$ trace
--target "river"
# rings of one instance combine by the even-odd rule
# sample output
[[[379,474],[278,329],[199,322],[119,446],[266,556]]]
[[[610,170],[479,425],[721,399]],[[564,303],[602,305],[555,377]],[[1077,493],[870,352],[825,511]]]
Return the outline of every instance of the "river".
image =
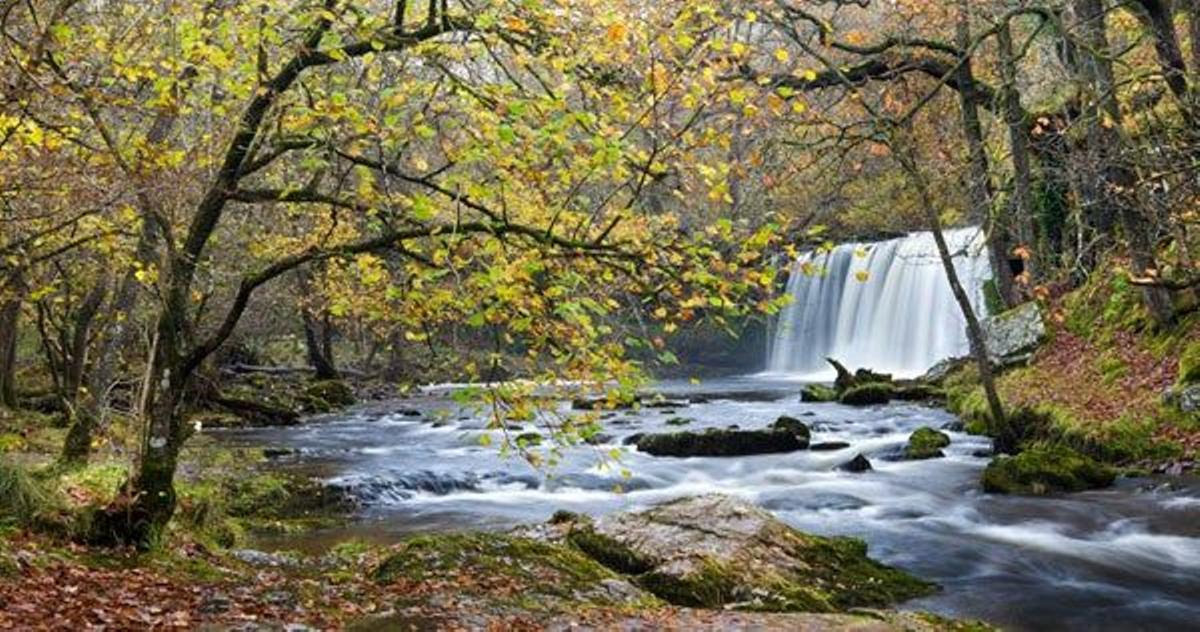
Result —
[[[955,417],[937,408],[904,404],[865,408],[799,402],[797,383],[759,378],[723,379],[700,384],[662,383],[657,388],[669,398],[694,400],[673,410],[621,411],[605,420],[605,444],[567,448],[554,469],[536,470],[517,457],[503,457],[495,446],[481,445],[486,417],[450,399],[447,389],[434,389],[404,401],[363,406],[301,426],[217,431],[222,443],[293,451],[273,461],[279,468],[317,472],[331,484],[351,490],[363,507],[350,526],[262,545],[313,549],[347,536],[388,543],[415,532],[504,528],[544,520],[559,509],[595,514],[641,508],[672,498],[712,492],[732,494],[757,503],[801,530],[821,534],[853,535],[866,539],[872,556],[943,586],[939,594],[903,605],[951,616],[978,618],[1011,630],[1193,630],[1200,619],[1200,486],[1195,479],[1124,479],[1108,490],[1045,498],[984,495],[976,482],[987,461],[988,440],[952,431],[946,458],[907,462],[896,458],[911,431],[920,426],[946,427]],[[684,429],[764,427],[783,414],[799,417],[812,427],[814,442],[847,441],[848,449],[731,458],[656,458],[627,447],[616,466],[604,456],[630,434],[680,429],[664,423],[675,416],[693,419]],[[843,472],[835,467],[861,453],[871,460],[874,470],[863,473]]]

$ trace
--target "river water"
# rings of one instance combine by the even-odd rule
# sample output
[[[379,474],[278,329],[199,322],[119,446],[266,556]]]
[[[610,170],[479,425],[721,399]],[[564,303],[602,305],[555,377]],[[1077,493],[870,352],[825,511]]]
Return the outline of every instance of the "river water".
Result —
[[[1195,630],[1200,620],[1200,485],[1193,479],[1127,479],[1108,490],[1045,499],[984,495],[977,485],[988,441],[953,431],[946,458],[909,462],[895,458],[911,431],[923,425],[940,427],[955,421],[947,412],[918,405],[897,404],[867,408],[800,403],[796,383],[749,378],[688,384],[663,383],[658,388],[669,398],[695,401],[669,410],[621,411],[605,420],[606,443],[565,449],[555,469],[539,471],[480,442],[486,418],[452,400],[443,389],[400,402],[365,406],[296,427],[219,431],[222,443],[294,450],[275,461],[279,467],[318,472],[331,484],[351,490],[362,502],[362,510],[349,527],[270,544],[292,548],[317,547],[334,539],[352,536],[385,543],[415,532],[502,528],[544,520],[559,509],[595,514],[646,507],[672,498],[714,492],[733,494],[761,505],[800,530],[821,534],[853,535],[866,539],[872,556],[944,586],[935,596],[906,603],[904,607],[984,620],[1015,630]],[[676,416],[695,420],[683,428],[764,427],[783,414],[801,417],[813,430],[813,442],[847,441],[849,449],[734,458],[657,458],[627,448],[616,466],[603,456],[633,433],[678,430],[664,422]],[[861,452],[875,467],[866,473],[842,472],[837,467]]]

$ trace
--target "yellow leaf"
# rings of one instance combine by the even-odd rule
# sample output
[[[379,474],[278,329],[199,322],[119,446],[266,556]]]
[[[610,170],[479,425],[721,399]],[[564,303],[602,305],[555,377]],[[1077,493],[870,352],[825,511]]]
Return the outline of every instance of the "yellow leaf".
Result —
[[[774,56],[777,61],[781,63],[787,63],[790,57],[788,51],[782,48],[777,48],[774,53]]]
[[[860,282],[866,282],[869,277],[869,272],[865,270],[861,270],[857,272],[856,271],[855,276],[856,280]]]

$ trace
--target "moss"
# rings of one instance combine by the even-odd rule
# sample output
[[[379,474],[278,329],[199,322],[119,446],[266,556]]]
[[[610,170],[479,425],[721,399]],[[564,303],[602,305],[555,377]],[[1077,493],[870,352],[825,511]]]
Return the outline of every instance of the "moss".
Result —
[[[1180,355],[1179,362],[1178,384],[1189,384],[1200,381],[1200,341],[1192,341],[1183,350]]]
[[[983,293],[985,301],[985,307],[988,314],[998,314],[1004,312],[1007,308],[994,279],[988,279],[983,286]]]
[[[681,576],[660,572],[650,572],[638,578],[639,585],[667,602],[680,606],[704,608],[718,608],[726,604],[738,601],[738,578],[732,570],[711,560],[705,560],[697,571]]]
[[[585,554],[607,567],[619,573],[634,575],[645,573],[653,568],[653,561],[635,551],[612,537],[599,533],[589,525],[583,525],[572,528],[568,534],[567,540]]]
[[[941,448],[949,446],[951,442],[948,435],[932,428],[922,427],[914,431],[910,436],[904,452],[905,458],[913,460],[926,459],[944,456]]]
[[[838,394],[836,390],[828,386],[820,384],[810,384],[803,387],[801,391],[801,402],[821,403],[834,402],[838,400]]]
[[[895,389],[892,384],[884,382],[870,382],[850,387],[840,396],[839,400],[842,404],[856,406],[887,404],[895,394]]]
[[[790,432],[806,444],[810,441],[811,432],[808,426],[800,420],[789,416],[784,415],[779,417],[771,426],[772,429]]]
[[[1128,375],[1129,368],[1120,357],[1110,351],[1099,358],[1099,369],[1102,375],[1102,380],[1105,385],[1111,386]]]
[[[1010,493],[1039,495],[1061,491],[1081,491],[1109,486],[1113,481],[1116,475],[1112,469],[1067,447],[1059,445],[1039,445],[1028,448],[1016,456],[997,458],[988,465],[981,478],[984,490],[991,493]]]
[[[8,462],[0,462],[0,524],[7,523],[22,526],[30,526],[42,515],[54,508],[53,495],[24,468]]]
[[[304,392],[305,397],[320,399],[332,406],[337,407],[350,406],[357,402],[352,388],[344,380],[324,380],[312,382],[305,387]]]
[[[572,546],[552,543],[505,534],[455,533],[412,537],[395,547],[387,557],[371,571],[371,579],[382,584],[453,581],[460,594],[487,597],[489,602],[504,605],[515,605],[536,610],[558,610],[591,604],[606,605],[611,601],[600,588],[601,581],[619,579],[618,575]]]
[[[906,401],[917,401],[940,400],[945,398],[945,391],[931,384],[919,383],[901,386],[897,388],[894,397],[899,400]]]
[[[537,432],[526,432],[520,434],[515,437],[515,441],[518,446],[525,447],[536,447],[541,445],[543,441],[543,438],[541,434]]]

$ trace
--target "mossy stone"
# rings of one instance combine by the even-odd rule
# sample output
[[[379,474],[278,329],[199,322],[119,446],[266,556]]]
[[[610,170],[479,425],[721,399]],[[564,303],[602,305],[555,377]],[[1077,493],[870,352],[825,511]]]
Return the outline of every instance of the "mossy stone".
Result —
[[[988,465],[982,476],[983,487],[986,492],[1037,495],[1059,492],[1074,492],[1106,487],[1112,484],[1116,474],[1113,469],[1063,445],[1038,445],[1029,448],[1015,456],[997,458]]]
[[[854,406],[862,406],[884,404],[888,403],[895,396],[895,387],[889,382],[870,382],[851,387],[841,394],[839,400],[842,404]]]
[[[803,440],[791,431],[771,428],[760,430],[744,430],[710,429],[704,432],[682,432],[644,435],[636,441],[638,450],[656,456],[671,456],[680,457],[703,456],[721,457],[788,452],[805,449],[808,440]]]
[[[906,459],[918,460],[945,456],[941,449],[950,445],[951,441],[947,434],[929,427],[920,427],[911,434],[908,443],[905,448],[904,455]]]
[[[315,405],[322,405],[326,411],[342,407],[353,405],[356,401],[353,391],[349,385],[343,380],[323,380],[311,382],[305,387],[303,399]]]
[[[772,429],[790,432],[806,444],[810,441],[811,432],[808,426],[800,420],[791,416],[783,415],[778,418],[771,426]]]
[[[833,388],[820,384],[810,384],[803,387],[801,391],[801,401],[808,403],[823,403],[834,402],[838,400],[838,392]]]

